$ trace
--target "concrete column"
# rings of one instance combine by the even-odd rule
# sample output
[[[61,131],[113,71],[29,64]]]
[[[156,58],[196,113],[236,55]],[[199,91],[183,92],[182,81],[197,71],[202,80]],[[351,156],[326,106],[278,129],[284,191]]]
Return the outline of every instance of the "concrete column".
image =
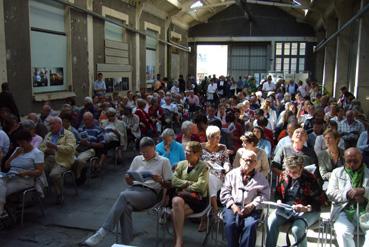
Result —
[[[270,46],[268,44],[268,47],[270,47],[270,51],[269,53],[270,57],[269,62],[270,71],[275,71],[275,66],[274,68],[275,60],[274,62],[275,56],[275,41],[273,41],[275,40],[271,41]]]
[[[314,56],[315,62],[315,72],[314,77],[318,82],[322,82],[323,80],[323,76],[324,60],[325,50],[322,49],[318,51],[314,53],[313,53],[315,57]],[[324,39],[325,33],[322,31],[320,31],[316,33],[318,43],[322,40]]]
[[[4,17],[4,0],[0,0],[0,84],[7,81],[7,73],[6,54],[5,36]]]
[[[94,47],[93,40],[94,42],[93,33],[93,18],[91,15],[87,15],[87,37],[88,65],[88,82],[90,86],[90,90],[89,95],[93,95],[93,87],[95,71],[94,56]],[[93,0],[87,0],[87,9],[91,11],[93,11]]]
[[[369,31],[368,33],[369,27],[369,14],[368,12],[364,15],[363,15],[359,22],[358,46],[357,51],[357,55],[355,76],[355,80],[354,95],[359,99],[366,114],[368,114],[369,104],[368,98],[369,92],[369,72],[368,68],[369,58]],[[369,4],[369,0],[361,0],[361,8],[366,5]]]
[[[164,44],[164,76],[162,77],[170,77],[170,75],[168,75],[168,45],[166,44]],[[168,30],[170,26],[171,22],[171,17],[169,17],[165,20],[164,31],[164,37],[165,41],[169,41],[168,36]]]
[[[350,52],[351,40],[352,26],[342,31],[337,38],[336,53],[335,65],[334,80],[334,96],[339,92],[339,88],[343,86],[349,86],[349,74]],[[349,1],[335,1],[335,11],[338,18],[337,29],[339,28],[351,18],[352,14],[352,3]]]
[[[336,52],[336,40],[332,40],[326,45],[324,53],[324,58],[323,79],[323,85],[329,93],[333,94],[333,96],[335,96],[335,92],[333,91],[334,87],[333,85],[334,81],[335,62]],[[324,20],[324,24],[326,32],[325,34],[326,38],[328,37],[337,30],[337,21],[334,17],[330,17]]]
[[[136,32],[135,37],[135,80],[136,78],[135,86],[135,90],[138,91],[139,91],[141,82],[140,79],[140,47],[140,34]],[[142,3],[138,3],[136,7],[135,20],[135,26],[136,30],[140,30],[140,20],[142,13],[143,8],[143,4]]]

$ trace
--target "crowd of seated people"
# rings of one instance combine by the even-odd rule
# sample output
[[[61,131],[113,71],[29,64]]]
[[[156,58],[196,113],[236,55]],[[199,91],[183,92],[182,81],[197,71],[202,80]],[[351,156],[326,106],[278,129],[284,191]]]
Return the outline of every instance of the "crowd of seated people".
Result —
[[[158,201],[164,189],[171,201],[168,205],[171,209],[175,232],[175,246],[183,246],[183,224],[185,216],[202,210],[206,204],[210,203],[213,217],[218,217],[220,209],[224,211],[225,232],[229,246],[255,246],[255,223],[260,215],[263,200],[271,200],[291,205],[296,212],[304,214],[304,221],[292,221],[292,234],[301,246],[306,246],[306,240],[300,228],[307,228],[318,220],[320,207],[332,204],[341,211],[334,220],[335,228],[341,233],[340,246],[350,246],[357,215],[352,213],[355,205],[359,204],[360,214],[364,214],[369,195],[368,190],[369,140],[367,132],[369,125],[359,103],[345,87],[340,88],[341,94],[337,99],[321,93],[317,81],[296,82],[279,79],[275,83],[270,76],[264,81],[258,82],[251,76],[242,77],[236,82],[232,77],[206,77],[198,86],[190,79],[181,83],[158,79],[160,87],[152,93],[144,89],[136,92],[127,92],[126,96],[99,94],[92,98],[86,96],[80,109],[70,98],[60,110],[54,109],[48,101],[42,107],[41,114],[29,113],[21,123],[8,109],[0,109],[2,130],[0,134],[0,152],[2,159],[2,172],[11,174],[14,157],[26,151],[18,136],[18,132],[29,132],[34,150],[43,154],[34,158],[35,170],[29,172],[36,177],[41,173],[46,174],[59,203],[63,201],[61,186],[61,174],[72,169],[80,186],[84,183],[89,160],[94,156],[98,160],[94,168],[95,176],[104,167],[109,150],[119,147],[126,149],[130,142],[142,153],[134,158],[129,171],[152,170],[152,177],[144,182],[138,182],[130,175],[126,175],[127,189],[121,193],[102,227],[91,237],[85,241],[85,245],[94,246],[121,220],[123,243],[129,243],[132,238],[132,223],[131,212],[151,207]],[[268,219],[267,242],[274,246],[278,236],[278,227],[285,222],[278,214],[271,214]],[[5,198],[8,193],[23,189],[0,177],[0,182],[5,189],[0,196],[0,206],[6,202]],[[204,217],[198,227],[198,231],[203,231],[208,223]],[[256,192],[239,193],[239,187],[246,188],[250,187]],[[339,179],[343,177],[347,179],[345,183]],[[13,177],[22,177],[17,173]],[[347,228],[340,227],[343,223]]]

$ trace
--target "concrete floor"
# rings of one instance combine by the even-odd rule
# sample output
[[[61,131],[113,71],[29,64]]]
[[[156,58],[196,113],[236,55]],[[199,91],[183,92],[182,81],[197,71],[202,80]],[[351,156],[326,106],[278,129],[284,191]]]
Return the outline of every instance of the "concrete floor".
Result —
[[[79,187],[79,195],[74,195],[73,189],[67,184],[66,188],[64,205],[60,206],[54,205],[52,198],[47,199],[45,204],[46,210],[46,216],[42,217],[36,206],[28,209],[25,214],[25,222],[24,226],[18,224],[11,228],[0,230],[0,247],[44,247],[48,246],[57,247],[76,246],[88,236],[92,234],[103,222],[108,211],[111,207],[120,191],[124,189],[126,185],[123,181],[122,176],[129,167],[131,158],[134,154],[126,154],[127,157],[118,168],[110,165],[106,168],[102,177],[90,180],[87,184]],[[130,244],[134,246],[155,246],[156,234],[156,224],[155,217],[145,212],[134,213],[135,240]],[[197,232],[197,223],[186,221],[184,236],[184,246],[200,246],[205,235],[202,233]],[[115,241],[115,236],[110,233],[99,246],[111,246]],[[217,241],[209,237],[208,246],[226,246],[225,242],[221,240],[221,235]],[[165,244],[167,246],[172,246],[173,241],[173,237],[167,233]],[[280,234],[279,241],[279,245],[285,245],[285,234]],[[260,246],[261,240],[261,233],[259,231],[257,245]],[[312,242],[309,242],[309,246],[318,246]],[[316,234],[312,233],[314,242]],[[159,245],[163,245],[162,241]]]

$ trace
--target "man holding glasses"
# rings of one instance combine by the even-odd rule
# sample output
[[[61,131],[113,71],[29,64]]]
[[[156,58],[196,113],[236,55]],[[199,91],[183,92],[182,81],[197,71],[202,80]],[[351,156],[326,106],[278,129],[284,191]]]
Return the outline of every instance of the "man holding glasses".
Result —
[[[120,220],[122,243],[127,245],[133,238],[132,213],[134,211],[141,211],[152,207],[159,202],[162,189],[170,185],[172,177],[172,170],[168,159],[160,156],[156,153],[154,140],[148,137],[143,137],[140,142],[140,147],[141,155],[136,156],[133,160],[129,169],[125,177],[125,181],[130,186],[121,192],[118,198],[111,209],[102,227],[97,232],[82,243],[83,246],[95,246],[102,241],[108,232],[113,232],[118,221]],[[141,174],[144,180],[138,181],[133,174]]]
[[[223,205],[225,205],[224,215],[225,233],[229,247],[238,246],[248,247],[249,246],[255,246],[256,238],[257,224],[261,214],[261,202],[265,200],[269,200],[269,186],[268,182],[263,174],[255,170],[257,159],[255,152],[249,150],[245,150],[240,159],[240,167],[234,169],[227,173],[220,195],[220,200]]]
[[[328,186],[327,193],[328,198],[333,201],[333,209],[331,214],[331,218],[334,222],[334,229],[336,233],[336,237],[339,247],[355,247],[354,234],[358,226],[358,217],[366,213],[366,209],[369,197],[369,170],[362,161],[362,155],[359,149],[355,148],[350,148],[345,151],[344,155],[345,163],[343,167],[339,167],[332,171]],[[365,241],[363,246],[369,246],[369,230],[364,230],[365,236]]]

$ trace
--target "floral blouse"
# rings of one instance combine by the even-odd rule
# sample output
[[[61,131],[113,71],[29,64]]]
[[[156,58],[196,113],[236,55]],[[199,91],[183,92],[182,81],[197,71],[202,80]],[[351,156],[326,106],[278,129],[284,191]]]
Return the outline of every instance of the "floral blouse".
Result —
[[[218,144],[219,147],[217,152],[210,152],[206,147],[206,143],[203,143],[202,146],[203,150],[202,151],[202,156],[201,160],[202,160],[208,163],[210,168],[209,172],[213,174],[222,180],[223,180],[223,177],[222,172],[212,168],[211,163],[214,163],[224,168],[224,169],[226,173],[232,169],[229,159],[229,157],[226,146],[222,144]]]

